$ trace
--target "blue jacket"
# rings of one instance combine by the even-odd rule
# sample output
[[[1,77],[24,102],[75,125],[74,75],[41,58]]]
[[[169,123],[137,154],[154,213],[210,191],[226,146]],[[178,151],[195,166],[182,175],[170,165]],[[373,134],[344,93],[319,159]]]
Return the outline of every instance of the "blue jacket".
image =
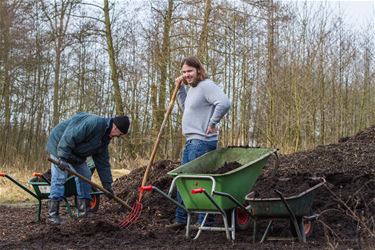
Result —
[[[109,136],[112,126],[112,118],[106,118],[91,114],[81,112],[73,116],[69,119],[61,122],[53,128],[47,141],[46,149],[49,153],[74,165],[79,165],[83,163],[88,156],[92,156],[100,178],[102,183],[112,183],[113,181],[112,174],[110,168],[108,146],[110,140]]]

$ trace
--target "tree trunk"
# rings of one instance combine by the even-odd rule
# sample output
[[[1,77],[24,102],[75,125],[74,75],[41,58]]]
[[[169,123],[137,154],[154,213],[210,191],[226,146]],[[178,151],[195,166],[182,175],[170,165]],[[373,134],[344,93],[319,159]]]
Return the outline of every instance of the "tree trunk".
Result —
[[[116,113],[118,115],[124,115],[123,105],[122,101],[120,85],[119,83],[117,69],[115,53],[113,43],[111,28],[111,23],[109,15],[109,7],[108,0],[104,0],[104,4],[105,26],[105,31],[107,44],[107,48],[111,70],[111,78],[113,85],[114,90],[114,94]]]

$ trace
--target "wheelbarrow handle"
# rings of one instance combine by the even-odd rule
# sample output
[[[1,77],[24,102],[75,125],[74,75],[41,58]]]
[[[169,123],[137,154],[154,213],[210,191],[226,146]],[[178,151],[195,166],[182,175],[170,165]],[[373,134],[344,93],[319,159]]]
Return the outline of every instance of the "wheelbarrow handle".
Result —
[[[64,164],[61,164],[61,161],[50,158],[48,158],[48,162],[49,161],[56,165],[61,169],[64,171],[68,172],[68,173],[78,177],[84,181],[88,183],[92,186],[98,189],[104,193],[107,196],[114,199],[115,201],[124,206],[130,210],[132,209],[127,203],[118,197],[102,187],[95,183],[90,180],[84,176],[80,174],[68,167],[64,166]]]
[[[295,214],[290,207],[288,203],[284,197],[284,196],[279,190],[275,189],[274,188],[274,192],[276,192],[279,196],[281,200],[285,206],[290,215],[292,221],[295,228],[295,230],[297,234],[298,238],[301,242],[305,242],[305,238],[299,227]]]

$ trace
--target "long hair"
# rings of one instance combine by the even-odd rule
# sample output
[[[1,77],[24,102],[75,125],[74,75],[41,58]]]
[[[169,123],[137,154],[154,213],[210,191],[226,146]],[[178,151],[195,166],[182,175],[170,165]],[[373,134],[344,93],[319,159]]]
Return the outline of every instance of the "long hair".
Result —
[[[196,56],[190,56],[184,58],[181,63],[180,67],[181,69],[183,65],[187,65],[191,67],[193,67],[197,69],[197,77],[199,81],[201,81],[207,78],[207,74],[206,71],[204,67],[200,61]]]

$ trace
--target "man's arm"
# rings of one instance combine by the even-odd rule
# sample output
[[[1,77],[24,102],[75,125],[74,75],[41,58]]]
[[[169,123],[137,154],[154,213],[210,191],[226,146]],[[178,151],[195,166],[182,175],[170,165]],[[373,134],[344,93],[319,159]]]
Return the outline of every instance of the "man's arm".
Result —
[[[204,89],[203,89],[206,100],[214,106],[214,110],[209,122],[210,127],[215,127],[216,124],[220,122],[220,121],[230,109],[231,104],[228,97],[225,94],[215,83],[211,82],[208,82],[204,84]]]
[[[175,81],[175,85],[178,85],[179,87],[179,89],[177,93],[177,98],[178,104],[180,107],[182,111],[184,111],[185,103],[185,101],[187,94],[183,81],[183,77],[182,76],[178,76]]]
[[[107,189],[111,187],[113,180],[113,179],[110,166],[109,157],[108,147],[101,153],[99,153],[92,156],[93,159],[95,163],[96,169],[98,173],[99,177],[104,188],[108,190],[108,191],[112,191]]]

